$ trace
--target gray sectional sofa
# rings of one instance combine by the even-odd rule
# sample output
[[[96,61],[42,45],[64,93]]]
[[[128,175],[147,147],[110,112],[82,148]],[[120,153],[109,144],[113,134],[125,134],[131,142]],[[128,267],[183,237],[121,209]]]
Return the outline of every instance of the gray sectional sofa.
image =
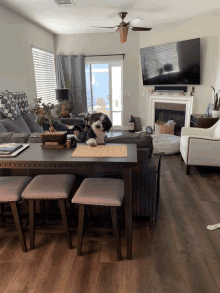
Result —
[[[133,191],[133,215],[136,216],[150,217],[153,222],[155,215],[156,190],[157,168],[156,162],[152,154],[153,148],[151,136],[144,131],[138,133],[118,132],[111,131],[106,139],[106,143],[134,143],[137,145],[138,153],[138,165],[134,168],[132,185]],[[27,143],[40,143],[41,141],[40,134],[45,130],[35,122],[35,116],[28,114],[18,117],[13,120],[4,117],[0,111],[0,143],[14,142]],[[83,119],[75,118],[66,121],[62,120],[63,123],[74,124],[82,123]],[[93,212],[101,214],[106,212],[105,208],[99,207],[95,207]],[[116,178],[123,176],[119,173],[117,173],[107,175]],[[96,176],[106,176],[106,174],[99,174]]]

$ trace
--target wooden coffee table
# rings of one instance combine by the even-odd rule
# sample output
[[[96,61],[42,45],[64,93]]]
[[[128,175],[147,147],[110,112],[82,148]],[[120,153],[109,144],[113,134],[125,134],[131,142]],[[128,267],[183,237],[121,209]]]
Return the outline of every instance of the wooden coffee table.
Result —
[[[12,158],[0,158],[0,169],[14,169],[39,170],[39,174],[43,174],[43,170],[53,169],[65,171],[76,175],[81,174],[85,174],[89,171],[95,174],[98,172],[114,172],[119,171],[123,173],[124,187],[125,194],[124,198],[125,204],[125,227],[127,247],[127,259],[132,260],[132,168],[138,163],[137,156],[137,149],[136,144],[127,144],[127,150],[128,156],[121,158],[70,158],[75,148],[67,149],[42,149],[40,143],[32,143],[29,148],[28,148],[16,157]],[[113,144],[105,144],[108,145],[115,145]],[[79,145],[85,145],[84,143]],[[124,143],[119,145],[125,145]]]

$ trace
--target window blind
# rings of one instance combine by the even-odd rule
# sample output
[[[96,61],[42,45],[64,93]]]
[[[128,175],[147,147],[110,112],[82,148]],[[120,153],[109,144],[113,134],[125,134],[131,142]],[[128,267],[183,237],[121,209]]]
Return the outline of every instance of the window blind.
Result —
[[[34,46],[32,46],[32,52],[34,67],[35,78],[37,94],[37,98],[41,98],[42,99],[42,103],[48,104],[49,102],[55,104],[57,104],[55,89],[57,88],[56,83],[55,69],[54,54],[51,52],[40,49]]]

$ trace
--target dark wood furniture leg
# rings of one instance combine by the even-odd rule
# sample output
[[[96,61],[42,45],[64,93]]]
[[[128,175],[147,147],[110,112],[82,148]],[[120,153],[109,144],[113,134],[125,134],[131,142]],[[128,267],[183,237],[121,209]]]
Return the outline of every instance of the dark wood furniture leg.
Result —
[[[125,211],[125,227],[126,232],[127,252],[127,258],[128,260],[132,260],[132,167],[125,167],[123,171],[124,189],[125,195],[124,193]]]
[[[82,250],[82,245],[83,233],[84,217],[85,209],[85,205],[80,204],[79,207],[79,212],[78,229],[78,240],[77,255],[80,256],[81,256]]]
[[[190,173],[191,165],[187,165],[186,168],[186,174],[189,175]]]
[[[72,245],[70,230],[67,216],[66,203],[66,199],[59,199],[59,205],[62,217],[64,228],[67,239],[69,249],[72,249],[73,248]]]
[[[35,201],[33,199],[29,199],[28,201],[29,205],[29,221],[30,237],[30,249],[32,250],[34,249],[34,245],[35,231],[34,232],[35,228]]]
[[[121,246],[119,233],[118,226],[117,212],[117,208],[115,207],[111,207],[111,213],[113,229],[114,231],[114,235],[116,243],[117,252],[118,260],[120,261],[122,259],[121,252]]]
[[[18,234],[22,248],[23,252],[27,252],[27,250],[25,238],[20,217],[19,212],[18,206],[17,202],[11,202],[11,207],[14,219]]]
[[[6,220],[4,214],[4,204],[2,203],[0,203],[0,210],[1,222],[2,224],[6,222]]]

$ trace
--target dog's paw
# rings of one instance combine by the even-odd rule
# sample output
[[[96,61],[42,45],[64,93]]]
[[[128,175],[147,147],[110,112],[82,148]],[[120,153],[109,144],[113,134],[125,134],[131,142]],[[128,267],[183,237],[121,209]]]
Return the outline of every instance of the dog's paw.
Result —
[[[95,147],[97,144],[96,140],[93,138],[89,139],[86,143],[88,145],[92,147]]]

